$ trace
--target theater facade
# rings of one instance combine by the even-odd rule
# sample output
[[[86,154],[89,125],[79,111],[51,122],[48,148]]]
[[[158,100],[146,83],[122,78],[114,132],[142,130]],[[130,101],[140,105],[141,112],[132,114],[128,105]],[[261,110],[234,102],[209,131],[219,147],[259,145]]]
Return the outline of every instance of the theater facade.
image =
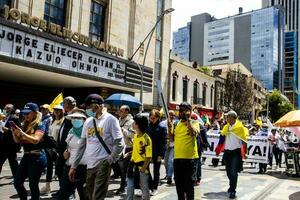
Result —
[[[130,0],[126,1],[129,7],[119,10],[117,5],[113,5],[113,1],[78,1],[78,3],[86,3],[80,8],[76,7],[75,1],[54,1],[32,1],[36,4],[25,5],[16,1],[9,1],[1,7],[0,28],[0,84],[1,90],[0,107],[7,103],[15,103],[18,107],[28,101],[34,101],[40,104],[45,103],[50,103],[58,93],[63,92],[64,96],[72,95],[81,103],[87,94],[94,92],[106,97],[114,93],[128,93],[139,97],[141,82],[141,73],[143,73],[143,91],[146,105],[153,105],[153,83],[155,60],[155,40],[151,43],[145,64],[141,69],[137,64],[141,59],[141,54],[131,60],[128,59],[134,50],[145,35],[145,33],[139,32],[141,24],[134,21],[141,16],[137,16],[137,5],[131,5]],[[126,15],[128,10],[128,15],[136,15],[135,20],[124,18],[121,26],[120,15]],[[53,10],[59,12],[59,8],[64,16],[62,23],[54,17],[59,18],[59,14],[53,14]],[[153,5],[152,24],[156,19],[156,7]],[[78,19],[77,15],[81,15],[81,22],[75,23]],[[139,1],[140,6],[148,6]],[[137,31],[132,35],[132,27]],[[164,49],[170,44],[163,44]],[[94,24],[101,20],[101,24]],[[151,27],[151,23],[144,28]],[[160,67],[160,76],[163,71]],[[121,27],[116,26],[118,23]]]

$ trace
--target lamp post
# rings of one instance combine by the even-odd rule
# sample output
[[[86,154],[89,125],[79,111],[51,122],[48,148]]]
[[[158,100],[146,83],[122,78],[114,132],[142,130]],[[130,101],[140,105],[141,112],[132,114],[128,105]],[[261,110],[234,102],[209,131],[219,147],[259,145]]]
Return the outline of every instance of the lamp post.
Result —
[[[143,60],[142,66],[137,63],[136,63],[140,71],[141,75],[141,79],[140,96],[140,101],[142,105],[141,107],[141,111],[142,113],[144,109],[143,102],[143,76],[144,68],[143,68],[145,64],[146,58],[150,43],[152,37],[157,25],[161,21],[164,16],[165,15],[170,13],[174,11],[176,9],[171,8],[167,8],[169,9],[164,10],[160,16],[158,18],[154,26],[153,27],[144,39],[140,44],[133,54],[129,59],[131,61],[136,54],[139,50],[144,44],[147,39],[149,38],[146,48]]]

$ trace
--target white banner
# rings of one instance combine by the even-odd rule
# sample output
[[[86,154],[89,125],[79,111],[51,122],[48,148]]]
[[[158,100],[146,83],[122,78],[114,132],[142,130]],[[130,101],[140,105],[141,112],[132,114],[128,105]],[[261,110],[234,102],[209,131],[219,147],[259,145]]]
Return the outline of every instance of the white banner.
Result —
[[[0,55],[2,55],[27,61],[48,66],[50,68],[56,68],[93,76],[111,80],[124,83],[125,81],[125,64],[109,58],[105,57],[83,50],[79,49],[37,36],[2,25],[0,25]]]
[[[247,145],[248,150],[246,162],[267,163],[268,163],[268,159],[269,143],[266,136],[253,136],[246,139],[248,140]],[[216,131],[208,131],[207,134],[207,138],[210,145],[210,148],[203,152],[202,156],[205,157],[215,158],[219,158],[221,159],[223,155],[223,153],[222,153],[217,157],[215,151],[217,144],[218,146],[219,137],[219,133]]]

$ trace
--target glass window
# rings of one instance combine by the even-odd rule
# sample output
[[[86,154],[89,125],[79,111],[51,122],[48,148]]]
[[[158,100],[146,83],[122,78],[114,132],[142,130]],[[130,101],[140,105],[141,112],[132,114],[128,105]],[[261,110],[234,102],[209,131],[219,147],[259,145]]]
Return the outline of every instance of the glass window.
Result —
[[[11,0],[0,0],[0,8],[2,8],[6,5],[8,5],[10,8],[11,4]]]
[[[175,101],[176,99],[176,93],[177,83],[177,79],[174,75],[173,77],[172,86],[172,100]]]
[[[182,92],[183,96],[182,95],[183,99],[182,100],[186,102],[187,100],[188,85],[188,80],[184,79],[183,82],[183,94]]]
[[[206,84],[203,84],[202,88],[203,86],[202,95],[202,105],[205,106],[206,106],[206,86],[207,88]]]
[[[211,88],[210,101],[210,106],[213,107],[213,98],[214,88],[212,84]]]
[[[194,104],[198,104],[198,87],[199,83],[195,81],[193,85],[193,102]]]
[[[104,39],[104,31],[105,13],[105,6],[95,1],[92,1],[90,13],[90,22],[89,35],[92,40],[96,40],[103,41]]]
[[[65,26],[65,21],[66,5],[66,1],[64,0],[45,0],[44,18],[46,21],[54,23],[59,25],[63,27]]]

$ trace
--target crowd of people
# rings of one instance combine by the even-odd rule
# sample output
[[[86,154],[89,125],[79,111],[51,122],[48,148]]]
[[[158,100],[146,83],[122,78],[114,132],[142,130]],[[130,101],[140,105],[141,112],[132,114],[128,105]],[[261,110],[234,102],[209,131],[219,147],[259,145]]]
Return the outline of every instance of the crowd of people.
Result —
[[[110,114],[104,104],[104,100],[99,94],[91,94],[86,97],[84,105],[77,106],[76,99],[70,96],[64,98],[62,105],[54,105],[52,113],[48,104],[39,106],[33,102],[26,103],[23,109],[18,110],[11,104],[6,105],[0,115],[0,174],[4,162],[8,159],[12,174],[14,179],[13,184],[21,200],[26,200],[28,195],[23,183],[28,177],[32,200],[40,199],[40,193],[51,193],[51,181],[57,176],[59,184],[59,190],[52,194],[54,198],[62,200],[75,199],[75,189],[82,200],[92,200],[105,199],[110,179],[120,177],[120,186],[116,192],[116,195],[124,194],[128,200],[133,199],[135,194],[147,199],[157,194],[161,179],[160,174],[162,162],[164,160],[167,184],[175,182],[178,199],[194,200],[194,186],[200,185],[201,178],[202,152],[209,147],[206,133],[209,128],[222,130],[218,150],[224,151],[224,160],[230,187],[227,192],[230,198],[235,198],[238,174],[242,167],[242,158],[246,151],[246,138],[247,132],[234,111],[228,112],[226,116],[227,123],[215,120],[211,127],[200,119],[199,115],[189,103],[184,102],[179,105],[177,117],[174,110],[170,110],[167,117],[158,110],[154,109],[150,111],[149,117],[139,113],[132,117],[129,105],[122,105],[116,115]],[[272,132],[270,139],[273,143],[276,162],[280,167],[282,150],[279,142],[280,138]],[[40,185],[40,178],[44,172],[46,176],[46,182]],[[18,164],[17,157],[18,152],[22,152],[21,160]],[[263,134],[264,125],[261,130],[257,130],[257,134]],[[112,168],[115,174],[110,176]],[[263,172],[265,166],[261,166]]]
[[[85,104],[78,107],[75,98],[69,96],[63,99],[63,105],[55,105],[50,113],[50,106],[46,104],[39,106],[35,103],[31,102],[25,104],[24,108],[19,111],[11,104],[7,104],[1,113],[0,124],[0,171],[4,163],[8,158],[14,180],[13,183],[20,199],[27,199],[28,195],[23,183],[28,177],[31,199],[40,199],[40,193],[51,193],[51,183],[54,177],[58,178],[59,190],[51,195],[58,199],[74,199],[76,189],[80,199],[105,199],[113,167],[116,177],[118,172],[121,180],[117,195],[126,194],[126,199],[133,199],[135,189],[139,189],[142,199],[150,199],[150,195],[156,195],[160,182],[160,171],[162,160],[165,159],[166,178],[168,184],[172,184],[174,172],[179,199],[193,199],[193,187],[200,184],[201,176],[201,163],[199,157],[206,140],[204,126],[200,126],[197,120],[191,120],[191,105],[187,103],[180,104],[179,118],[175,117],[175,111],[169,111],[170,120],[164,118],[159,110],[153,109],[147,118],[141,114],[131,115],[129,106],[125,105],[120,107],[117,117],[109,113],[104,105],[104,101],[102,97],[96,94],[92,94],[85,98]],[[41,185],[40,178],[44,172],[46,176],[46,182]],[[17,155],[20,151],[22,156],[21,160],[18,164]],[[150,171],[149,163],[153,164],[152,171]],[[204,138],[199,137],[201,131]]]

